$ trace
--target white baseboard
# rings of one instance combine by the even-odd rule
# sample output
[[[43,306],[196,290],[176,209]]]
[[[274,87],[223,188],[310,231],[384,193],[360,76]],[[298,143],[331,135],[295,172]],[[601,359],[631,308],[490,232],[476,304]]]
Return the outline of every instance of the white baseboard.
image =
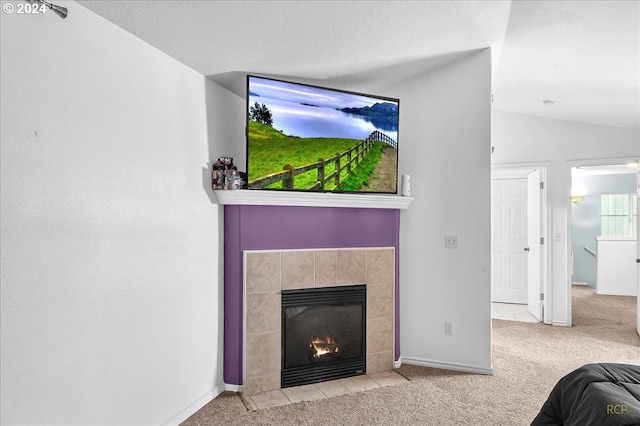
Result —
[[[179,425],[200,409],[211,401],[223,392],[225,387],[225,383],[220,383],[213,388],[212,391],[208,392],[204,395],[192,403],[187,407],[163,423],[161,425]]]
[[[553,321],[551,324],[551,325],[556,326],[568,327],[568,323],[567,322]]]
[[[579,282],[575,281],[571,283],[573,284],[572,285],[588,286],[588,283],[586,282]]]
[[[225,382],[224,389],[226,391],[241,393],[243,390],[243,385],[227,384]]]
[[[493,368],[484,368],[460,364],[442,362],[436,361],[417,358],[405,357],[401,360],[407,364],[441,369],[465,372],[476,374],[489,375],[493,375],[494,373]]]
[[[402,357],[401,357],[396,361],[394,361],[394,368],[400,368],[400,367],[402,364]]]
[[[598,291],[594,290],[594,293],[600,295],[622,296],[636,296],[638,295],[631,292],[618,292],[602,291]]]

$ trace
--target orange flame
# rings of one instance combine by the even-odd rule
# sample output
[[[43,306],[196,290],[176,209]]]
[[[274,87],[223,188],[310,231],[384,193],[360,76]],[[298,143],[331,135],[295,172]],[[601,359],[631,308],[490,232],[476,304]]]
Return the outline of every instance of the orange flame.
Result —
[[[310,347],[314,349],[315,352],[314,357],[318,358],[330,354],[334,354],[339,352],[339,347],[335,340],[330,336],[326,336],[323,338],[313,336],[310,343]]]

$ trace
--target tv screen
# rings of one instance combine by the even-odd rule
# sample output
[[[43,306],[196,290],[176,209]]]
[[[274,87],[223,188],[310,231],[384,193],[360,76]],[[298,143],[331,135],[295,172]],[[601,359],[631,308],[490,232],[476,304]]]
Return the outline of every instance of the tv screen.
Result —
[[[265,189],[270,190],[397,194],[399,100],[385,97],[357,93],[247,75],[247,189]]]

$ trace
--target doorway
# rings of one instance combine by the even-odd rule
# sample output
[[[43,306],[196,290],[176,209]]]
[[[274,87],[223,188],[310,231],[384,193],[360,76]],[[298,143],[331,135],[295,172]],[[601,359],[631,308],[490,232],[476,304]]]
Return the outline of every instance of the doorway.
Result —
[[[539,167],[493,170],[492,175],[492,299],[492,317],[498,319],[507,319],[531,322],[544,321],[544,291],[546,280],[546,248],[545,244],[546,226],[546,197],[544,185],[545,168]]]
[[[634,289],[637,295],[640,278],[640,270],[635,262],[640,256],[640,244],[637,237],[637,228],[640,222],[633,210],[637,211],[638,205],[637,196],[640,192],[640,173],[638,169],[638,159],[626,158],[620,159],[577,161],[569,162],[569,187],[571,191],[567,218],[568,224],[568,280],[567,309],[570,326],[572,322],[572,289],[574,284],[589,286],[594,293],[620,295],[631,295]],[[608,283],[606,270],[618,274],[622,272],[623,279],[614,279],[615,286],[611,287]],[[610,250],[614,247],[625,250],[610,257]],[[600,244],[606,251],[598,253]],[[638,328],[640,331],[640,309],[638,319]],[[612,262],[623,262],[619,265],[609,264]],[[625,217],[623,210],[628,211]],[[616,200],[624,201],[619,204]]]

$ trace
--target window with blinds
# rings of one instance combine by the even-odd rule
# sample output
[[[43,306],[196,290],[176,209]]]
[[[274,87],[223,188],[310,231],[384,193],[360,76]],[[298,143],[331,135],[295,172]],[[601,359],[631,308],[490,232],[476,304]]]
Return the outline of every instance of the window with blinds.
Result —
[[[637,195],[633,194],[601,194],[601,236],[620,236],[624,237],[633,236],[637,236]]]

